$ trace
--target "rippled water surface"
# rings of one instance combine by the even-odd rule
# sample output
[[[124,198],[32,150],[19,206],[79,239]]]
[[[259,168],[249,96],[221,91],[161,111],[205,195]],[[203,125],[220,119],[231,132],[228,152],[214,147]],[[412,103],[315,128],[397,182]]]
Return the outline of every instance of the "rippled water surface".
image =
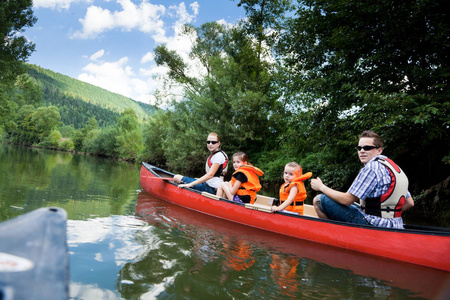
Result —
[[[125,163],[87,156],[2,145],[0,149],[0,221],[7,220],[40,207],[55,206],[65,209],[68,213],[67,234],[70,263],[70,299],[77,299],[281,299],[403,299],[407,298],[450,299],[450,278],[448,273],[377,258],[281,236],[217,219],[176,206],[156,198],[142,191],[139,184],[139,167]]]

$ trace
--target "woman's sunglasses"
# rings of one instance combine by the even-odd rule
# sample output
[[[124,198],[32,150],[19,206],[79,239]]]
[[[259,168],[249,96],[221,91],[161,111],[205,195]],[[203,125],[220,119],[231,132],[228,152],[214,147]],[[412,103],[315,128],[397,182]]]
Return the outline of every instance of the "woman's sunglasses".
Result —
[[[208,145],[209,144],[214,144],[212,145],[219,143],[219,141],[206,141]]]

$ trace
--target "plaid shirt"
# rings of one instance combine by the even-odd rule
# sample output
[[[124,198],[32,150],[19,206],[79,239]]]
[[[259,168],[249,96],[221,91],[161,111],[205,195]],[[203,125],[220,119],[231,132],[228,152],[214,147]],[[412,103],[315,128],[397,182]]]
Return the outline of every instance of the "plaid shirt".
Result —
[[[378,158],[386,158],[386,156],[380,155],[367,162],[361,170],[349,189],[348,192],[360,199],[372,198],[379,197],[388,191],[391,181],[390,173],[385,166],[375,160]],[[374,226],[390,228],[398,228],[403,229],[403,221],[401,217],[393,218],[384,218],[367,214],[362,211],[361,208],[358,208],[368,222]],[[406,197],[410,197],[409,191]]]

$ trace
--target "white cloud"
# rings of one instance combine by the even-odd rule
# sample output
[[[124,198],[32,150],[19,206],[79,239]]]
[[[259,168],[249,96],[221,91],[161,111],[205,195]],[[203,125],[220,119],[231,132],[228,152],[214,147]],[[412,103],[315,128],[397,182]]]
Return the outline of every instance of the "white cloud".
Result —
[[[79,19],[83,26],[83,31],[81,32],[77,31],[73,36],[79,38],[92,38],[96,36],[104,31],[108,29],[111,30],[114,26],[114,21],[110,11],[107,9],[103,9],[100,7],[92,6],[88,8],[85,19]]]
[[[145,63],[153,61],[155,57],[155,54],[153,52],[149,52],[145,54],[141,59],[141,63]]]
[[[82,81],[92,84],[105,89],[109,91],[123,95],[132,99],[146,103],[155,103],[151,95],[159,84],[154,79],[153,73],[144,73],[144,75],[140,69],[140,74],[135,74],[131,66],[130,67],[128,57],[124,57],[116,61],[111,62],[101,61],[93,61],[88,64],[82,69],[84,71],[76,78]],[[90,58],[95,57],[101,50],[94,54]]]
[[[170,40],[166,35],[165,25],[162,19],[166,13],[166,8],[162,5],[155,5],[148,2],[148,0],[144,0],[138,5],[134,4],[131,0],[117,0],[117,2],[122,8],[122,10],[112,11],[93,5],[88,8],[85,17],[79,20],[82,26],[81,30],[75,32],[71,37],[85,39],[94,38],[106,31],[117,29],[125,31],[137,30],[151,35],[155,42],[160,43],[168,42]],[[193,22],[200,11],[198,2],[190,3],[190,7],[192,14],[189,13],[184,2],[182,2],[177,5],[173,5],[168,8],[168,16],[176,19],[172,28],[177,33],[183,24]]]
[[[117,93],[130,97],[132,96],[132,82],[135,75],[133,72],[131,67],[127,65],[128,61],[128,57],[124,57],[115,62],[101,62],[97,63],[93,62],[90,63],[82,69],[85,72],[78,76],[78,79]]]
[[[166,11],[164,7],[150,4],[145,0],[138,6],[127,0],[119,0],[123,10],[112,12],[104,8],[93,6],[89,7],[84,19],[80,20],[83,25],[83,30],[76,33],[75,36],[84,38],[93,37],[106,31],[118,28],[128,31],[137,30],[151,34],[156,43],[164,42],[170,50],[175,50],[186,62],[190,63],[189,54],[195,36],[189,37],[181,35],[181,28],[186,23],[192,22],[198,14],[199,6],[197,1],[190,5],[193,14],[188,12],[184,3],[168,7],[168,15],[174,19],[172,27],[173,36],[166,36],[161,17]],[[155,100],[153,93],[157,90],[162,90],[167,80],[168,67],[158,66],[154,63],[155,54],[149,51],[141,57],[140,64],[151,64],[147,68],[139,67],[139,74],[135,74],[126,56],[117,61],[113,62],[98,61],[106,52],[102,49],[89,57],[91,62],[83,68],[83,73],[79,75],[77,79],[96,85],[113,92],[118,93],[142,102],[154,104]],[[175,95],[179,98],[183,91],[179,85],[170,85],[167,99]],[[191,77],[204,73],[193,64]]]
[[[199,7],[200,7],[198,3],[199,2],[195,2],[191,4],[190,5],[191,9],[194,11],[194,15],[198,15],[199,11]]]
[[[93,61],[97,61],[99,58],[103,57],[104,53],[105,53],[104,49],[102,49],[98,51],[89,57],[89,59]]]
[[[121,6],[123,10],[111,12],[110,10],[93,5],[89,7],[84,18],[79,20],[83,27],[81,31],[77,31],[73,36],[75,38],[80,38],[84,39],[93,38],[106,31],[116,29],[120,29],[124,31],[137,30],[151,34],[157,37],[164,36],[165,34],[163,21],[161,19],[167,9],[162,5],[154,5],[148,2],[148,0],[143,0],[139,6],[128,0],[116,0]]]
[[[81,2],[91,3],[93,1],[91,0],[33,0],[33,4],[34,8],[41,8],[60,9],[58,10],[65,9],[69,9],[72,3]]]
[[[179,28],[184,24],[189,23],[195,20],[195,18],[198,13],[198,8],[199,6],[197,2],[191,4],[191,8],[194,10],[194,14],[190,15],[187,11],[186,6],[184,2],[182,2],[177,6],[170,6],[169,9],[170,15],[176,17],[177,19],[176,24],[175,22],[174,27],[175,29]]]
[[[167,74],[169,70],[167,67],[163,66],[154,66],[152,67],[147,69],[143,68],[139,69],[141,70],[139,71],[142,76],[146,76],[148,77],[153,76],[158,76]]]

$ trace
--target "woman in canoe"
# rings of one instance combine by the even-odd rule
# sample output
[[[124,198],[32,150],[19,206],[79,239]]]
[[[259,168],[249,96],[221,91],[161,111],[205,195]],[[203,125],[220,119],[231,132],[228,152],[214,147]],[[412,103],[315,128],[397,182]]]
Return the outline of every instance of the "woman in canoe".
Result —
[[[226,174],[228,165],[228,158],[225,152],[220,149],[220,139],[216,132],[211,132],[208,136],[206,143],[210,154],[206,162],[205,167],[206,174],[199,178],[192,178],[183,176],[178,174],[174,176],[174,182],[177,183],[179,188],[187,187],[206,192],[216,194],[217,189],[223,181],[223,176]]]
[[[249,203],[253,204],[256,198],[256,194],[261,188],[258,176],[262,176],[264,173],[258,168],[249,163],[248,159],[248,155],[243,152],[237,152],[232,156],[233,166],[236,171],[233,174],[230,182],[223,182],[217,191],[217,195],[221,197],[225,194],[227,199],[242,203]]]

